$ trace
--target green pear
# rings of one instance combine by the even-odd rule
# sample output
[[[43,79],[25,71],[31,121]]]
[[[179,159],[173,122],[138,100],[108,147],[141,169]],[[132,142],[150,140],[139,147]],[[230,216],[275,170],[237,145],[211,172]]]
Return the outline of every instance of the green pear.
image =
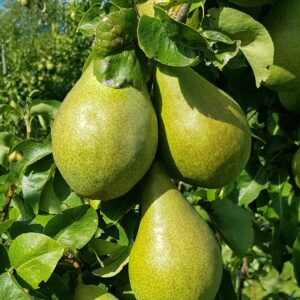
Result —
[[[129,257],[129,277],[131,286],[137,300],[214,300],[220,284],[222,274],[222,263],[220,249],[213,233],[207,224],[182,196],[167,176],[163,168],[159,163],[155,162],[142,183],[142,217],[137,236]]]
[[[271,2],[273,0],[230,0],[228,1],[239,6],[244,7],[257,7],[262,6],[266,4]]]
[[[250,130],[245,116],[240,107],[231,97],[199,75],[189,67],[181,68],[158,66],[156,73],[156,106],[159,124],[159,154],[173,177],[191,184],[207,188],[219,188],[229,183],[237,177],[244,168],[248,160],[251,146],[251,139]]]
[[[300,88],[298,92],[285,92],[287,91],[278,92],[279,99],[283,107],[287,110],[291,112],[298,113],[300,113]]]
[[[294,155],[292,162],[292,170],[294,178],[296,184],[300,189],[300,148],[299,148]]]
[[[52,129],[52,143],[54,159],[59,170],[66,181],[77,194],[94,199],[107,200],[119,197],[129,191],[145,174],[153,161],[157,146],[157,122],[155,112],[147,91],[140,91],[132,87],[127,87],[120,89],[114,89],[99,83],[93,73],[92,62],[64,100],[59,110]]]
[[[271,36],[274,43],[274,47],[275,51],[274,56],[274,64],[271,68],[271,73],[265,83],[268,87],[278,91],[284,91],[299,90],[300,82],[300,57],[299,53],[300,43],[299,35],[300,21],[299,15],[300,15],[300,0],[293,0],[279,1],[281,0],[275,2],[275,4],[265,18],[264,23]]]

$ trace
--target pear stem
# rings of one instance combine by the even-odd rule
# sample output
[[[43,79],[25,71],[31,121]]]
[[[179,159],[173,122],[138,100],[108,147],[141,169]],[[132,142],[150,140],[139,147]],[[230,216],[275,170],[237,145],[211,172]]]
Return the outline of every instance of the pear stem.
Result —
[[[179,189],[177,190],[181,192],[183,187],[183,182],[181,181],[179,181],[177,189]]]
[[[8,216],[9,212],[9,208],[12,198],[13,200],[15,186],[11,184],[10,184],[8,188],[8,189],[5,202],[3,209],[3,212],[0,217],[0,221],[2,222],[6,220]]]

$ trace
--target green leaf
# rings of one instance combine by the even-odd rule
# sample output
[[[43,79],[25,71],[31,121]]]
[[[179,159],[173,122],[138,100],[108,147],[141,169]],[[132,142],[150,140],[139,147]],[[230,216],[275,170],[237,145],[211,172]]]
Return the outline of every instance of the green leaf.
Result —
[[[300,286],[300,232],[299,232],[296,239],[294,243],[293,250],[293,260],[294,272],[299,288]]]
[[[0,107],[0,115],[2,115],[6,113],[9,114],[17,114],[17,113],[16,109],[11,106],[12,105],[5,104],[1,104]]]
[[[134,5],[134,1],[132,0],[112,0],[110,1],[119,7],[126,8],[133,7]]]
[[[75,299],[85,299],[89,300],[92,299],[99,299],[103,298],[99,296],[106,294],[106,290],[103,289],[98,286],[92,285],[90,285],[78,284],[75,289]],[[88,296],[89,294],[88,299],[87,298],[87,294]]]
[[[31,296],[24,292],[22,288],[11,274],[7,272],[6,272],[0,275],[0,293],[1,299],[6,300],[24,300],[33,299]]]
[[[231,39],[241,41],[240,49],[244,54],[253,70],[256,81],[256,86],[260,87],[262,81],[265,81],[268,77],[270,73],[270,67],[273,63],[274,53],[274,46],[271,38],[268,32],[262,24],[258,22],[249,15],[238,10],[226,7],[218,9],[213,8],[209,10],[209,14],[213,17],[212,26],[227,34]]]
[[[94,275],[99,276],[105,278],[109,278],[114,276],[121,272],[125,265],[127,265],[129,260],[129,256],[130,250],[132,245],[122,250],[121,250],[104,260],[104,267],[94,270],[93,273]]]
[[[33,139],[30,139],[24,140],[17,144],[12,150],[13,151],[21,152],[24,156],[23,160],[20,161],[14,164],[12,164],[11,168],[13,173],[19,178],[23,175],[27,167],[31,165],[39,160],[52,153],[51,145],[51,141],[48,137],[43,143],[39,142]]]
[[[9,249],[9,256],[11,265],[16,271],[19,276],[31,286],[32,286],[35,290],[42,281],[46,282],[52,273],[57,263],[62,256],[64,251],[64,247],[56,241],[42,234],[36,233],[26,233],[17,237],[12,243]]]
[[[247,169],[243,170],[237,180],[237,188],[239,193],[238,200],[240,205],[248,205],[254,201],[259,195],[262,190],[266,189],[270,175],[270,166],[260,166],[259,169],[256,169],[255,174],[251,174]]]
[[[189,3],[187,4],[202,2],[206,0],[159,0],[161,1],[157,2],[157,5],[160,6],[166,10],[170,9],[171,7],[179,5],[185,3]]]
[[[29,219],[25,220],[16,220],[11,227],[9,231],[11,238],[14,239],[20,235],[26,233],[34,232],[37,233],[42,233],[43,228],[42,227],[41,225],[37,224],[31,224],[31,220]]]
[[[96,31],[96,29],[100,21],[107,15],[112,12],[117,11],[120,9],[115,5],[111,3],[105,2],[103,3],[97,3],[91,6],[82,18],[78,26],[78,31],[79,31],[84,35],[88,37],[90,37],[94,35]]]
[[[70,294],[70,288],[66,280],[67,279],[60,276],[55,273],[52,273],[52,274],[45,285],[44,283],[41,284],[42,288],[37,291],[41,290],[46,291],[49,296],[49,298],[54,299],[72,299],[72,297]],[[53,297],[53,294],[58,297],[56,298]]]
[[[136,11],[132,8],[128,9],[124,9],[110,14],[105,17],[106,18],[101,19],[96,29],[96,34],[92,49],[94,58],[103,58],[110,55],[114,54],[119,53],[126,49],[129,45],[133,45],[136,39],[137,17]]]
[[[13,224],[16,219],[9,219],[11,220],[7,220],[3,222],[0,222],[0,235],[10,228]]]
[[[94,73],[98,81],[105,85],[115,88],[121,88],[127,85],[132,85],[138,89],[143,89],[146,76],[144,74],[143,66],[140,61],[136,50],[132,49],[128,49],[123,51],[119,53],[113,54],[104,58],[95,58],[93,62]]]
[[[43,227],[45,227],[48,222],[55,216],[52,215],[36,215],[33,220],[32,220],[30,224],[38,224],[42,226]]]
[[[95,75],[99,82],[110,87],[117,88],[121,88],[127,85],[132,85],[139,89],[144,88],[144,84],[146,77],[143,69],[144,67],[140,62],[138,49],[136,51],[134,43],[136,39],[137,15],[135,9],[129,8],[111,12],[110,12],[98,22],[95,33],[96,37],[92,47],[93,69]],[[89,60],[86,61],[85,68]]]
[[[94,239],[90,241],[89,244],[96,252],[98,256],[102,256],[115,253],[121,250],[122,249],[124,249],[124,246],[119,244],[120,243],[115,243],[108,241],[100,239]]]
[[[64,210],[65,209],[69,207],[59,199],[55,192],[53,184],[53,178],[51,178],[45,185],[42,191],[40,198],[40,204],[39,206],[42,211],[52,214],[57,214]]]
[[[61,104],[61,102],[54,100],[33,100],[30,107],[30,112],[31,116],[42,115],[42,116],[51,117],[49,118],[55,119],[56,115]]]
[[[7,251],[4,245],[0,244],[0,274],[5,272],[10,267],[10,263]],[[0,285],[0,291],[1,289],[1,283]],[[0,294],[1,296],[1,292]]]
[[[266,213],[266,218],[272,219],[276,222],[279,222],[279,232],[280,236],[284,239],[285,244],[292,247],[298,232],[298,216],[294,213],[299,210],[300,201],[300,197],[295,196],[292,185],[288,182],[289,176],[280,172],[270,183],[268,187],[268,194],[271,200],[268,206]]]
[[[39,203],[42,192],[45,185],[49,181],[56,169],[52,156],[49,155],[31,165],[27,168],[23,177],[22,178],[22,187],[24,202],[32,208],[35,214],[37,214],[39,209]]]
[[[138,39],[140,48],[143,50],[147,57],[154,59],[163,64],[174,66],[187,66],[195,64],[199,59],[199,52],[201,47],[206,49],[206,44],[199,32],[192,28],[171,18],[163,9],[155,6],[155,18],[147,16],[142,16],[138,25]]]
[[[82,205],[82,201],[80,197],[78,195],[71,191],[71,189],[66,182],[59,172],[56,170],[53,183],[53,192],[58,201],[62,202],[66,207],[67,208],[74,207]]]
[[[138,197],[137,196],[134,189],[130,191],[130,192],[119,198],[113,199],[109,201],[107,201],[101,202],[100,207],[100,211],[103,216],[107,224],[114,224],[117,222],[126,214],[131,210],[133,206],[137,204]]]
[[[217,30],[202,30],[202,34],[205,39],[207,43],[207,47],[209,51],[204,52],[204,58],[207,66],[208,65],[212,64],[216,67],[222,70],[224,66],[232,60],[239,53],[240,47],[240,41],[236,41],[232,40],[229,36]]]
[[[96,232],[98,224],[98,219],[97,214],[94,209],[87,205],[82,205],[80,206],[64,210],[62,213],[61,213],[52,218],[47,224],[44,230],[45,234],[52,237],[60,243],[66,247],[76,248],[81,249],[85,245],[86,245]]]
[[[203,36],[207,39],[212,40],[210,41],[220,42],[228,44],[233,44],[236,42],[231,39],[225,34],[219,31],[213,30],[204,30],[203,32]]]
[[[137,220],[138,216],[135,212],[131,211],[122,218],[121,222],[116,224],[118,231],[118,240],[116,246],[103,242],[99,242],[100,240],[91,241],[91,246],[95,246],[94,250],[99,257],[98,250],[101,255],[105,252],[110,251],[112,252],[107,254],[107,258],[103,259],[103,264],[104,266],[94,271],[93,274],[97,276],[105,277],[112,277],[116,275],[121,272],[125,265],[128,263],[130,250],[133,244],[133,237],[135,225]],[[119,248],[119,250],[116,249]]]
[[[224,199],[215,201],[210,204],[208,209],[208,213],[210,217],[225,241],[229,246],[238,256],[243,257],[249,248],[252,246],[254,238],[254,231],[252,225],[252,216],[250,212],[242,208],[235,204],[231,201],[226,198]]]

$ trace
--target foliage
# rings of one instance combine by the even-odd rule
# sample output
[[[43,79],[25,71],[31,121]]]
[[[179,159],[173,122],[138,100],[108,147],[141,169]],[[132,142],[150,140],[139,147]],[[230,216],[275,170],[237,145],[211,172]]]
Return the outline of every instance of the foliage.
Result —
[[[62,100],[80,76],[83,63],[88,53],[90,41],[76,32],[78,23],[84,11],[87,7],[87,3],[66,2],[58,0],[54,1],[29,1],[27,8],[16,1],[7,1],[6,5],[0,9],[0,43],[2,60],[0,64],[2,76],[0,76],[0,95],[1,103],[8,104],[17,110],[17,117],[13,120],[5,113],[0,116],[0,131],[7,131],[19,135],[27,133],[28,126],[20,121],[24,115],[25,123],[29,122],[30,104],[32,99]],[[33,128],[40,127],[45,127],[41,122],[41,126],[35,120]],[[41,134],[40,130],[32,135],[37,139]]]
[[[7,1],[5,9],[0,7],[0,44],[5,47],[7,69],[0,81],[0,205],[1,211],[0,234],[0,293],[3,299],[71,299],[77,284],[93,285],[110,292],[121,299],[135,299],[130,288],[127,270],[128,258],[140,219],[138,187],[120,198],[105,202],[80,197],[71,191],[55,166],[51,152],[50,128],[60,102],[79,76],[90,45],[90,37],[97,31],[91,54],[86,65],[94,58],[94,71],[99,81],[117,88],[131,83],[139,89],[149,77],[148,87],[152,86],[150,72],[156,62],[176,66],[189,66],[234,97],[245,111],[252,133],[252,150],[248,165],[235,181],[220,189],[205,189],[176,182],[180,191],[214,230],[221,245],[224,265],[223,279],[217,299],[299,299],[300,271],[300,193],[293,179],[291,168],[292,157],[300,145],[300,127],[299,116],[285,110],[278,100],[278,94],[263,85],[273,61],[274,49],[270,35],[262,24],[271,4],[256,8],[242,8],[225,1],[165,1],[155,7],[155,16],[136,17],[132,1],[92,1],[88,2],[32,1],[25,7],[15,1]],[[184,18],[179,19],[167,13],[167,9],[181,2],[190,4]],[[105,16],[119,25],[113,33],[99,16]],[[112,42],[120,32],[122,37],[112,46]],[[77,24],[85,39],[76,33]],[[109,62],[110,68],[105,70],[105,62]],[[3,58],[0,65],[4,71]],[[105,51],[99,46],[105,44]],[[84,10],[87,14],[81,19]]]

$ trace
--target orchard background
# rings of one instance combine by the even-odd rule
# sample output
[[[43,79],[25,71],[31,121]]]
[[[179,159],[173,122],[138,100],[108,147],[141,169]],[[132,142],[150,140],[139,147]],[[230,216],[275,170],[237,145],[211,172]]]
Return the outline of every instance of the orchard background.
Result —
[[[0,179],[0,299],[72,299],[76,286],[80,283],[97,286],[99,290],[108,291],[120,299],[135,299],[129,284],[127,263],[140,218],[138,197],[135,189],[121,198],[102,203],[98,200],[82,198],[72,192],[56,168],[51,153],[50,129],[61,102],[79,77],[92,46],[93,38],[85,25],[92,21],[89,14],[81,24],[81,19],[91,6],[101,1],[26,0],[14,1],[0,1]],[[252,145],[251,156],[245,169],[235,181],[221,189],[202,189],[178,182],[179,190],[210,225],[222,245],[224,273],[217,299],[258,299],[300,299],[300,195],[292,174],[291,165],[293,156],[300,144],[300,123],[299,114],[288,111],[279,102],[277,93],[260,84],[265,74],[254,54],[259,52],[262,58],[272,58],[272,48],[261,27],[249,26],[249,32],[240,24],[243,33],[236,39],[230,39],[224,28],[210,28],[204,17],[213,8],[230,7],[250,16],[249,24],[255,20],[261,23],[273,3],[253,8],[243,8],[224,0],[195,1],[187,22],[191,27],[200,18],[209,29],[205,35],[207,46],[195,70],[232,96],[243,108],[252,132]],[[179,60],[192,60],[193,55],[185,47]],[[243,43],[248,39],[254,39],[253,48],[245,50]],[[147,39],[139,41],[148,56]],[[122,6],[127,1],[113,1]],[[130,78],[137,85],[137,78]],[[147,85],[151,87],[150,77]],[[154,65],[152,59],[148,65]],[[204,15],[199,17],[200,10]]]

